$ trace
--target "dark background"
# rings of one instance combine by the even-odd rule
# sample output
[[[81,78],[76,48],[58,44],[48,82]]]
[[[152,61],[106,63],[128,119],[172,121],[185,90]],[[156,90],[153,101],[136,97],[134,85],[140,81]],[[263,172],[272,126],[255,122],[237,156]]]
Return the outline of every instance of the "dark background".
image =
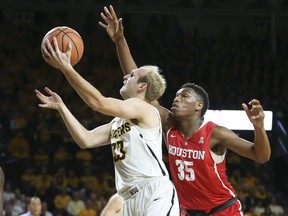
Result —
[[[115,46],[106,33],[97,23],[102,20],[100,14],[104,6],[113,5],[119,17],[123,17],[125,34],[137,65],[154,64],[161,68],[167,80],[168,88],[161,100],[161,104],[169,108],[176,92],[185,82],[195,82],[206,89],[210,98],[210,109],[241,109],[241,102],[247,103],[255,97],[260,100],[265,110],[273,110],[273,130],[268,132],[272,150],[271,160],[264,164],[257,164],[244,158],[239,158],[231,153],[227,155],[228,176],[233,177],[234,170],[239,170],[245,180],[252,173],[259,184],[264,185],[268,197],[276,196],[283,207],[287,207],[288,181],[287,137],[288,85],[288,60],[287,56],[288,40],[288,0],[144,0],[103,1],[81,0],[67,1],[61,0],[1,0],[0,9],[0,24],[1,28],[0,41],[0,89],[1,103],[0,112],[1,134],[1,164],[6,175],[6,181],[27,196],[37,193],[36,189],[29,190],[23,186],[22,175],[30,167],[36,177],[44,165],[51,176],[55,175],[59,166],[53,158],[59,147],[63,145],[73,159],[66,161],[61,164],[66,170],[75,169],[79,177],[87,163],[79,160],[74,156],[79,149],[70,136],[58,113],[53,110],[44,110],[37,107],[38,101],[34,94],[34,88],[42,90],[46,86],[59,93],[72,112],[87,128],[91,129],[112,119],[94,112],[85,105],[60,72],[46,64],[41,56],[40,45],[43,37],[51,29],[57,26],[70,26],[81,34],[85,45],[84,56],[74,68],[100,90],[104,95],[120,98],[119,91],[122,84],[122,73],[118,62]],[[110,146],[88,150],[93,156],[93,160],[88,163],[94,175],[100,176],[104,173],[114,176]],[[22,135],[28,142],[29,153],[27,158],[16,158],[11,151],[11,139]],[[43,165],[34,159],[40,148],[49,155],[48,164]],[[110,184],[112,190],[95,192],[105,200],[114,192],[114,183]],[[242,137],[253,141],[253,131],[235,131]],[[50,203],[51,212],[54,208],[52,198],[46,196],[44,191],[39,195]],[[246,187],[245,181],[234,185],[239,193]]]

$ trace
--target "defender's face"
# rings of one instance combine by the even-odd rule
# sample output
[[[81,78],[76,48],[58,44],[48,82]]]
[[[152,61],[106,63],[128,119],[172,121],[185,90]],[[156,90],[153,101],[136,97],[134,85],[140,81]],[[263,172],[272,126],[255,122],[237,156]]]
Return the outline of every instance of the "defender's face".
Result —
[[[171,110],[174,116],[177,117],[185,116],[186,117],[192,117],[195,113],[198,108],[199,102],[199,100],[193,89],[189,88],[183,88],[179,90],[178,90],[172,104]]]
[[[142,77],[146,72],[145,68],[141,68],[143,67],[133,70],[130,74],[125,75],[123,78],[123,85],[121,89],[120,88],[120,93],[124,99],[132,98],[137,96],[139,85],[138,81],[140,77]]]

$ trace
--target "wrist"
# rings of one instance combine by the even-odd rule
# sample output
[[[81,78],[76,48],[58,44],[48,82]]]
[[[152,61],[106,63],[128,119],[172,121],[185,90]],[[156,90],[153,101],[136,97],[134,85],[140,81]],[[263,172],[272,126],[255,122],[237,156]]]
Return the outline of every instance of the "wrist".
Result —
[[[66,105],[63,103],[58,103],[56,106],[56,110],[57,108],[58,112],[63,113],[65,112],[65,109],[67,109]]]
[[[122,37],[117,38],[114,42],[116,45],[121,45],[126,43],[126,40],[124,36]]]
[[[61,70],[65,76],[68,75],[73,74],[71,73],[76,72],[71,64],[68,63],[64,65],[63,66],[61,69]]]

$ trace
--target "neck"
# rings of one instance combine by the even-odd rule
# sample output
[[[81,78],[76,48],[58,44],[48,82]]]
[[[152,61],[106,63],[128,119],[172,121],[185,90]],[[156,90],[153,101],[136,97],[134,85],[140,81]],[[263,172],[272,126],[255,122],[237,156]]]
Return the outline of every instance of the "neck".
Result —
[[[202,118],[196,117],[195,119],[193,116],[191,120],[191,118],[187,118],[181,119],[178,121],[176,121],[176,126],[178,129],[180,133],[184,135],[184,137],[188,138],[195,134],[195,132],[199,129],[203,122]]]

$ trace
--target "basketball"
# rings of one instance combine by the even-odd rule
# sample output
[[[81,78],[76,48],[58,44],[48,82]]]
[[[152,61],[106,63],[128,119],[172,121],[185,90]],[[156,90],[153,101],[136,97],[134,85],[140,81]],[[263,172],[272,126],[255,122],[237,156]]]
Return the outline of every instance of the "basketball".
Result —
[[[47,32],[47,33],[43,38],[41,45],[41,52],[43,57],[43,46],[45,46],[44,42],[48,38],[50,42],[53,47],[53,43],[51,43],[53,39],[53,37],[55,37],[57,41],[59,49],[62,52],[66,52],[68,48],[69,44],[69,42],[72,42],[72,46],[71,57],[70,61],[72,66],[76,65],[80,60],[82,57],[84,50],[84,44],[82,39],[79,33],[75,30],[69,27],[65,26],[59,26],[54,28]]]

